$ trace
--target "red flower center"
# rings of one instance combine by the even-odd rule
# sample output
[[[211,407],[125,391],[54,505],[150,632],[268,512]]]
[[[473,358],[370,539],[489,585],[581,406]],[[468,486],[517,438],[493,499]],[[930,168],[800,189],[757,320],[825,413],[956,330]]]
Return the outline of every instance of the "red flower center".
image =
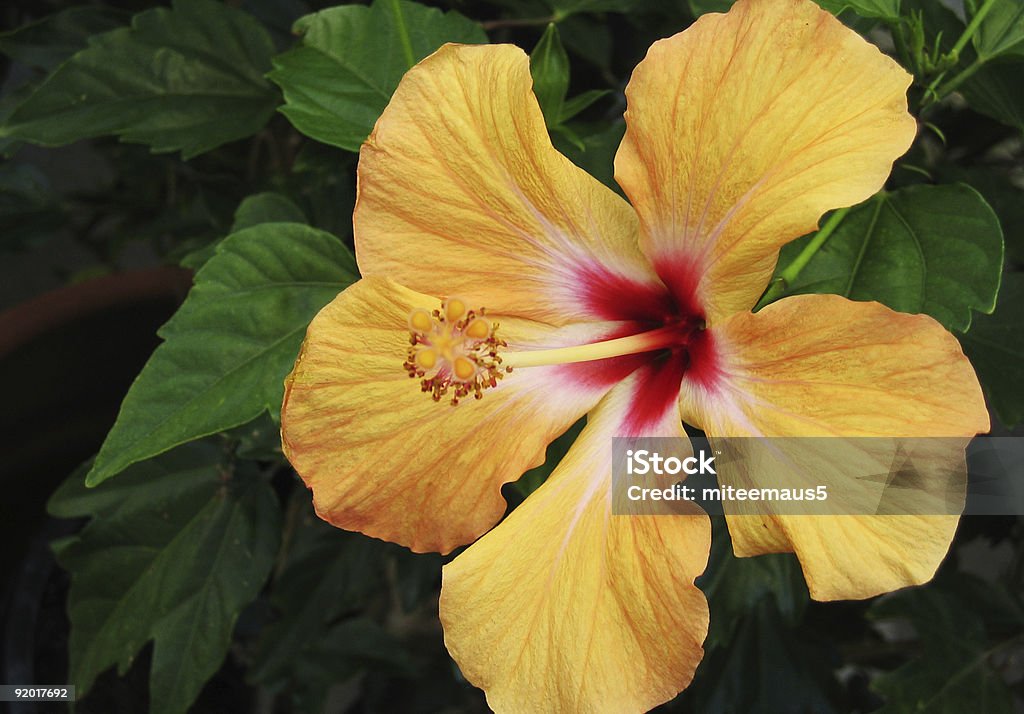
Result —
[[[604,338],[610,339],[658,330],[665,333],[665,347],[652,351],[563,366],[567,376],[590,387],[609,387],[638,371],[640,380],[627,419],[631,428],[639,433],[660,421],[668,409],[675,408],[683,379],[705,384],[715,372],[711,333],[705,329],[705,315],[696,298],[696,280],[683,269],[662,273],[669,283],[642,283],[598,267],[580,270],[578,284],[582,286],[585,303],[597,317],[622,324]]]

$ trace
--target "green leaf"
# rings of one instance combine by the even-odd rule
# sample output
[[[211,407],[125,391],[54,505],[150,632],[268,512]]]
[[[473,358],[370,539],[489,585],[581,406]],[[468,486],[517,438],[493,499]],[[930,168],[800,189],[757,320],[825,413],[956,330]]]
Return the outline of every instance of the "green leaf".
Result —
[[[176,0],[172,9],[156,8],[134,16],[131,28],[123,28],[92,37],[87,46],[59,67],[11,116],[0,130],[0,137],[13,137],[50,147],[104,135],[117,135],[124,141],[147,144],[156,152],[181,150],[186,159],[260,130],[270,117],[277,102],[276,92],[262,75],[269,69],[273,46],[268,34],[250,15],[213,0]]]
[[[941,579],[923,587],[904,590],[878,601],[868,613],[874,619],[907,619],[913,624],[920,638],[922,655],[892,672],[881,675],[872,682],[872,688],[887,698],[886,704],[877,714],[900,714],[911,711],[926,714],[956,714],[973,711],[995,714],[1008,714],[1013,710],[1010,689],[988,661],[993,652],[986,631],[986,613],[980,608],[978,600],[965,600],[953,589],[945,588]],[[981,587],[970,588],[975,595],[991,587]]]
[[[831,237],[802,270],[787,294],[832,293],[863,301],[877,301],[901,312],[929,314],[948,328],[964,330],[971,324],[972,310],[990,314],[994,308],[1003,263],[1003,240],[998,218],[977,191],[963,184],[933,186],[920,185],[880,194],[850,211]],[[807,243],[807,237],[785,247],[779,263],[783,267]]]
[[[997,56],[1010,54],[1024,55],[1024,4],[1019,0],[995,0],[995,4],[987,13],[973,38],[974,45],[981,60],[986,61]]]
[[[705,644],[707,656],[698,669],[691,695],[695,702],[694,711],[718,714],[745,712],[752,714],[769,714],[813,712],[824,714],[834,711],[827,692],[834,686],[828,651],[807,640],[800,627],[809,598],[797,558],[791,554],[775,554],[746,558],[736,558],[724,517],[712,517],[712,546],[707,571],[696,581],[707,597],[710,609],[710,628]]]
[[[990,637],[1001,637],[1010,632],[1016,632],[1024,628],[1024,601],[1001,581],[990,581],[965,572],[953,571],[942,571],[929,587],[940,588],[952,598],[956,599],[957,607],[965,609],[978,617],[983,623]]]
[[[31,164],[9,161],[0,164],[0,247],[8,249],[40,244],[50,237],[63,223],[64,218],[59,196],[53,191],[45,175]]]
[[[613,49],[612,24],[592,15],[575,15],[562,20],[559,24],[562,42],[569,52],[608,73],[612,73],[611,64]]]
[[[371,668],[377,672],[386,669],[405,674],[412,673],[413,665],[408,653],[398,640],[373,621],[362,616],[341,622],[333,626],[322,640],[311,660],[322,668],[326,682],[336,681],[337,673],[347,668],[356,669]]]
[[[1006,263],[1024,269],[1024,189],[1014,183],[1012,170],[991,166],[981,166],[965,168],[950,165],[938,168],[938,175],[945,181],[961,181],[970,185],[978,191],[993,209],[999,218],[1006,246]]]
[[[86,46],[88,38],[112,30],[123,25],[127,19],[123,12],[115,9],[96,6],[83,6],[70,8],[4,33],[0,33],[0,53],[24,64],[49,71]]]
[[[307,224],[307,219],[302,210],[289,198],[281,194],[273,192],[264,192],[246,197],[239,205],[235,213],[231,231],[233,233],[265,223],[288,223]]]
[[[242,200],[235,212],[230,234],[259,224],[278,222],[308,224],[307,218],[299,207],[284,195],[271,191],[249,196]],[[197,271],[214,255],[221,240],[214,240],[184,255],[180,261],[181,266]]]
[[[293,663],[295,678],[285,687],[295,711],[304,712],[318,712],[331,711],[326,705],[331,689],[364,673],[379,677],[383,674],[403,678],[406,682],[415,672],[414,663],[404,644],[374,621],[366,617],[355,617],[327,626],[318,633],[310,648],[299,656]],[[355,680],[352,686],[365,695],[372,688]],[[366,711],[409,711],[403,708],[377,708],[369,705]],[[430,707],[421,711],[436,711]]]
[[[221,434],[234,446],[236,458],[254,461],[267,461],[285,465],[287,461],[283,454],[280,432],[280,426],[266,410],[255,419],[243,425],[226,431]]]
[[[555,23],[549,23],[544,33],[530,55],[530,67],[533,80],[533,88],[549,130],[560,123],[563,112],[563,107],[569,84],[569,58],[561,41]]]
[[[839,663],[827,643],[812,640],[799,630],[789,626],[779,614],[770,599],[762,598],[736,624],[736,632],[727,645],[710,650],[698,669],[691,694],[695,703],[692,710],[704,714],[803,714],[836,714],[840,711],[833,703],[838,688],[833,670]]]
[[[290,195],[301,201],[301,205],[309,217],[311,225],[346,239],[352,235],[352,217],[355,199],[355,167],[358,158],[356,154],[316,142],[303,142],[292,165],[292,172],[285,184]]]
[[[638,5],[638,0],[544,0],[553,11],[557,21],[560,21],[572,15],[580,13],[588,13],[611,12],[628,13]]]
[[[734,555],[728,530],[722,518],[713,518],[714,533],[708,567],[697,583],[707,597],[711,610],[711,626],[706,643],[708,649],[729,645],[742,618],[751,612],[756,604],[764,598],[772,599],[777,613],[788,626],[796,626],[800,621],[810,597],[797,558],[791,554],[772,554],[755,557],[739,558]]]
[[[488,41],[480,26],[453,11],[446,13],[405,0],[377,0],[370,7],[351,5],[331,8],[300,18],[294,31],[303,35],[301,46],[274,58],[274,70],[267,76],[281,87],[286,101],[281,110],[299,131],[316,140],[356,152],[386,105],[404,73],[411,67],[446,42],[481,43]]]
[[[900,14],[900,0],[814,0],[819,6],[837,16],[849,9],[862,18],[877,19],[883,19],[889,21],[896,21]],[[693,15],[697,17],[710,12],[727,12],[736,0],[688,0],[689,6]],[[848,24],[844,15],[843,21]]]
[[[217,253],[196,275],[195,284],[181,308],[158,333],[164,339],[130,389],[115,423],[87,478],[92,486],[130,466],[183,443],[249,422],[265,410],[278,415],[283,393],[283,381],[294,361],[306,327],[316,312],[356,278],[356,268],[352,255],[334,236],[303,225],[288,223],[263,223],[228,236],[217,249]]]
[[[563,105],[558,123],[562,123],[571,119],[588,108],[597,101],[611,93],[610,90],[589,90],[567,100]]]
[[[988,396],[989,402],[1005,425],[1011,427],[1024,423],[1024,273],[1009,273],[1004,276],[997,308],[991,316],[978,316],[968,332],[959,335],[964,350],[973,365]]]
[[[688,0],[688,4],[692,14],[696,17],[712,12],[718,12],[723,13],[728,11],[736,0]]]
[[[34,83],[28,81],[10,90],[5,90],[0,96],[0,128],[4,125],[20,104],[28,98],[37,87]],[[7,158],[13,157],[23,143],[12,137],[6,137],[0,136],[0,156]]]
[[[971,711],[984,712],[988,714],[1009,714],[1013,711],[1011,690],[989,664],[985,655],[974,648],[949,644],[939,649],[930,650],[928,656],[911,662],[894,672],[881,675],[872,682],[872,688],[887,699],[887,704],[873,714],[903,714],[910,712],[925,714],[958,714]]]
[[[408,675],[413,667],[406,652],[385,630],[357,614],[379,609],[379,601],[389,582],[407,612],[419,605],[427,590],[435,592],[440,583],[441,558],[436,554],[414,554],[398,546],[331,527],[315,515],[305,489],[294,492],[286,519],[287,543],[281,571],[274,579],[269,593],[276,619],[263,629],[247,678],[273,691],[287,692],[294,706],[300,711],[322,711],[322,699],[328,687],[366,670]]]
[[[582,139],[578,136],[572,128],[565,124],[557,125],[551,132],[553,138],[557,136],[561,142],[567,142],[581,152],[586,151],[586,145]]]
[[[354,533],[340,531],[318,518],[311,507],[307,492],[303,488],[293,499],[289,507],[289,528],[292,533],[283,570],[275,577],[270,592],[270,601],[279,618],[263,629],[248,676],[249,680],[270,686],[282,684],[301,673],[295,671],[300,658],[315,647],[329,625],[345,613],[363,606],[368,598],[383,585],[383,562],[392,545]]]
[[[280,517],[277,498],[266,481],[254,474],[231,473],[222,462],[222,450],[207,443],[195,443],[130,469],[118,481],[87,490],[80,470],[55,493],[49,504],[49,513],[62,518],[92,517],[80,534],[55,546],[59,563],[72,574],[68,608],[71,623],[70,678],[82,696],[99,674],[115,664],[123,675],[146,642],[154,640],[150,680],[150,714],[183,714],[225,658],[238,614],[259,592],[270,570],[279,541]]]
[[[849,9],[861,17],[896,21],[900,15],[900,0],[815,0],[819,6],[838,16],[844,9]]]
[[[1022,88],[1021,78],[1024,71],[1024,59],[1015,59],[1011,61],[1000,61],[984,66],[958,89],[972,109],[1024,132],[1024,88]]]
[[[552,136],[555,147],[575,164],[615,191],[621,191],[614,179],[614,157],[625,131],[625,124],[621,120],[608,125],[602,125],[595,131],[587,132],[572,126],[575,135],[580,137],[583,145],[582,149],[568,138],[557,133]]]

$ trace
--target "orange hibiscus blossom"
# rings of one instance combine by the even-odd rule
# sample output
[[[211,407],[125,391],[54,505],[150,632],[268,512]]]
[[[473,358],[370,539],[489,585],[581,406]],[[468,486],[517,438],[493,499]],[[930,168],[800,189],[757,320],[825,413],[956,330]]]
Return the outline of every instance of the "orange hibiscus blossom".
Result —
[[[451,655],[496,711],[638,711],[663,703],[687,686],[702,656],[709,609],[694,580],[705,569],[711,533],[707,516],[612,516],[612,436],[684,436],[683,420],[714,436],[966,436],[989,429],[978,380],[955,339],[933,319],[827,295],[791,296],[752,314],[784,243],[813,230],[825,211],[858,203],[881,189],[895,159],[910,147],[917,128],[905,101],[911,79],[898,65],[809,0],[739,0],[728,14],[706,14],[684,32],[654,44],[627,85],[627,130],[615,160],[615,175],[628,203],[553,149],[533,91],[527,55],[513,46],[445,46],[407,73],[360,153],[353,239],[363,276],[315,317],[287,386],[281,422],[286,455],[312,491],[318,513],[334,525],[424,551],[444,552],[477,541],[444,568],[439,611]],[[816,599],[861,598],[930,579],[951,541],[956,516],[733,516],[729,522],[737,555],[795,551]],[[586,413],[588,424],[550,479],[507,517],[500,488],[544,460],[545,446]]]

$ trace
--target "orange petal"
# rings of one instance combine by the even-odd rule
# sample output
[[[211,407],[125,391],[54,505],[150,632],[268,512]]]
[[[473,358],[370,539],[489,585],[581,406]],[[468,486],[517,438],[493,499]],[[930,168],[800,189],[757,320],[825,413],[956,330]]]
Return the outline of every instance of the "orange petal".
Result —
[[[704,514],[665,516],[611,515],[611,437],[637,434],[635,400],[643,399],[655,376],[646,368],[612,390],[591,415],[586,428],[548,481],[498,526],[444,568],[440,610],[447,647],[468,680],[484,690],[494,711],[643,712],[669,699],[688,685],[702,656],[709,614],[703,594],[692,582],[705,569],[710,543],[709,521]],[[684,437],[674,404],[642,427],[644,435]]]
[[[907,111],[906,91],[912,78],[890,59],[810,0],[739,0],[727,14],[706,14],[682,33],[655,43],[633,74],[627,89],[627,131],[615,160],[616,176],[640,216],[643,248],[662,277],[684,304],[695,297],[711,324],[735,312],[750,309],[766,287],[782,244],[815,229],[820,216],[829,209],[856,204],[881,189],[895,159],[909,148],[917,127]]]
[[[437,309],[439,300],[409,290],[383,278],[370,277],[351,285],[315,317],[292,373],[287,379],[282,416],[282,439],[287,457],[312,491],[318,513],[334,525],[405,545],[417,551],[449,551],[478,537],[500,519],[507,507],[499,488],[544,461],[544,447],[596,403],[603,392],[566,379],[564,369],[540,367],[510,373],[478,401],[468,397],[457,406],[434,402],[402,368],[409,342],[410,315],[416,308]],[[553,339],[551,326],[489,314],[510,347],[529,347]]]
[[[711,330],[706,353],[696,356],[714,367],[701,371],[702,381],[684,379],[680,402],[683,419],[700,427],[712,436],[955,437],[969,437],[989,429],[989,419],[976,376],[955,338],[929,316],[897,313],[877,303],[861,303],[830,295],[803,295],[784,299],[755,314],[738,313]],[[930,579],[947,549],[957,522],[957,516],[819,516],[733,516],[728,520],[738,556],[791,550],[799,556],[812,595],[818,599],[865,597]],[[777,486],[757,479],[771,477],[756,473],[720,474],[720,479]],[[940,455],[944,468],[964,471],[963,450]],[[834,454],[831,460],[839,469],[847,459]]]
[[[354,215],[355,250],[362,275],[384,275],[426,294],[473,296],[492,310],[558,324],[593,317],[595,282],[623,280],[644,285],[661,285],[637,246],[637,216],[623,199],[571,163],[553,148],[532,89],[528,56],[511,45],[469,46],[446,45],[406,74],[361,151],[358,170],[358,199]]]

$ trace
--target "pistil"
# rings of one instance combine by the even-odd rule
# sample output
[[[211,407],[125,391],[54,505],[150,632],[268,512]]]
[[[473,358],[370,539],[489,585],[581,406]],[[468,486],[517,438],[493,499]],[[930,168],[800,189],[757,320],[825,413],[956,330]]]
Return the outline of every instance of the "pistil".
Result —
[[[505,352],[501,353],[501,365],[506,368],[519,368],[587,362],[666,349],[685,345],[696,328],[690,328],[680,325],[671,325],[632,335],[583,345],[533,351]]]

